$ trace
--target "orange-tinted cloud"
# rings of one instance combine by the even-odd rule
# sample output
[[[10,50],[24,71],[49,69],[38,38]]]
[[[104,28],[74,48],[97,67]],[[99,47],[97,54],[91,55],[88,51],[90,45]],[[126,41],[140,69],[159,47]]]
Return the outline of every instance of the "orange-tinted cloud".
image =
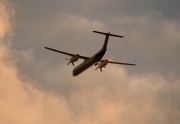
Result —
[[[68,117],[69,113],[67,107],[66,101],[62,99],[47,93],[42,92],[36,88],[31,85],[31,81],[26,80],[26,81],[22,80],[18,73],[18,71],[11,57],[9,52],[10,50],[9,46],[7,46],[6,41],[7,43],[7,39],[3,39],[6,37],[10,37],[11,35],[11,23],[9,15],[8,10],[3,2],[1,3],[0,4],[0,21],[2,26],[1,30],[1,34],[0,55],[0,80],[1,84],[0,91],[0,123],[5,124],[29,124],[52,123],[52,121],[55,123],[62,123],[67,122],[69,121]]]

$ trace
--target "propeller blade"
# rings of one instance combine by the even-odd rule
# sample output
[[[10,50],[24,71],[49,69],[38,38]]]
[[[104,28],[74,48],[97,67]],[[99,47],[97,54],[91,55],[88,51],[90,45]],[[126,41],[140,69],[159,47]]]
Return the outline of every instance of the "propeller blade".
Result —
[[[99,64],[97,63],[93,66],[97,66]]]
[[[73,62],[72,64],[74,66],[75,66]]]

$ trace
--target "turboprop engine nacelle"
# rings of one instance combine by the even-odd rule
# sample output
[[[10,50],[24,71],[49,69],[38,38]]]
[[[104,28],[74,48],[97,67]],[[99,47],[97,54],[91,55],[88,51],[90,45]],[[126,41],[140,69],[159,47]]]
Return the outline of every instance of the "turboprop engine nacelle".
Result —
[[[106,68],[107,63],[108,65],[108,60],[101,60],[98,65],[98,67],[94,70],[97,70],[99,68],[102,73],[102,69],[103,67]],[[95,65],[97,65],[96,63]]]
[[[78,61],[79,57],[79,54],[75,54],[77,55],[71,57],[69,62],[68,64],[68,66],[71,62],[74,67],[74,62]]]

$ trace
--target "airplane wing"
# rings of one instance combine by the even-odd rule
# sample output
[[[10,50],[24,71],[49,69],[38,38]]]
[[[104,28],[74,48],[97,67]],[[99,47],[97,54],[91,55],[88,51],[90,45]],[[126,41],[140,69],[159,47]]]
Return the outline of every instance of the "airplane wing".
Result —
[[[61,51],[54,49],[46,47],[43,48],[56,52],[60,53],[71,56],[76,56],[76,54],[73,54]],[[79,58],[87,60],[85,59],[89,59],[89,57],[87,57],[79,55]]]
[[[136,64],[124,63],[117,62],[109,61],[107,61],[109,62],[107,63],[116,64],[129,65],[136,66]]]

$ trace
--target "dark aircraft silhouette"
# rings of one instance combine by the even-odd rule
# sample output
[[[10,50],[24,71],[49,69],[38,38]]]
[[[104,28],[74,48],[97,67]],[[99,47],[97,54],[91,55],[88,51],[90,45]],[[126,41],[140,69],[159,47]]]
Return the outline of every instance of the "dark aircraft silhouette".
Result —
[[[78,59],[84,59],[84,61],[76,67],[73,70],[73,76],[77,76],[78,75],[93,65],[94,65],[98,67],[94,70],[97,70],[99,68],[102,73],[102,69],[103,67],[105,68],[108,63],[114,64],[129,65],[135,66],[136,64],[123,63],[110,61],[106,60],[101,60],[106,52],[107,51],[107,47],[109,36],[120,37],[118,38],[123,38],[123,36],[111,34],[110,32],[108,33],[101,32],[97,31],[92,31],[95,33],[101,34],[105,35],[105,40],[103,46],[100,50],[100,51],[95,54],[91,57],[82,56],[78,54],[73,54],[65,52],[50,48],[46,47],[45,48],[49,50],[51,50],[55,52],[60,52],[58,53],[64,54],[70,56],[71,56],[71,58],[66,60],[70,60],[68,64],[68,66],[71,62],[74,67],[74,62],[78,61]]]

